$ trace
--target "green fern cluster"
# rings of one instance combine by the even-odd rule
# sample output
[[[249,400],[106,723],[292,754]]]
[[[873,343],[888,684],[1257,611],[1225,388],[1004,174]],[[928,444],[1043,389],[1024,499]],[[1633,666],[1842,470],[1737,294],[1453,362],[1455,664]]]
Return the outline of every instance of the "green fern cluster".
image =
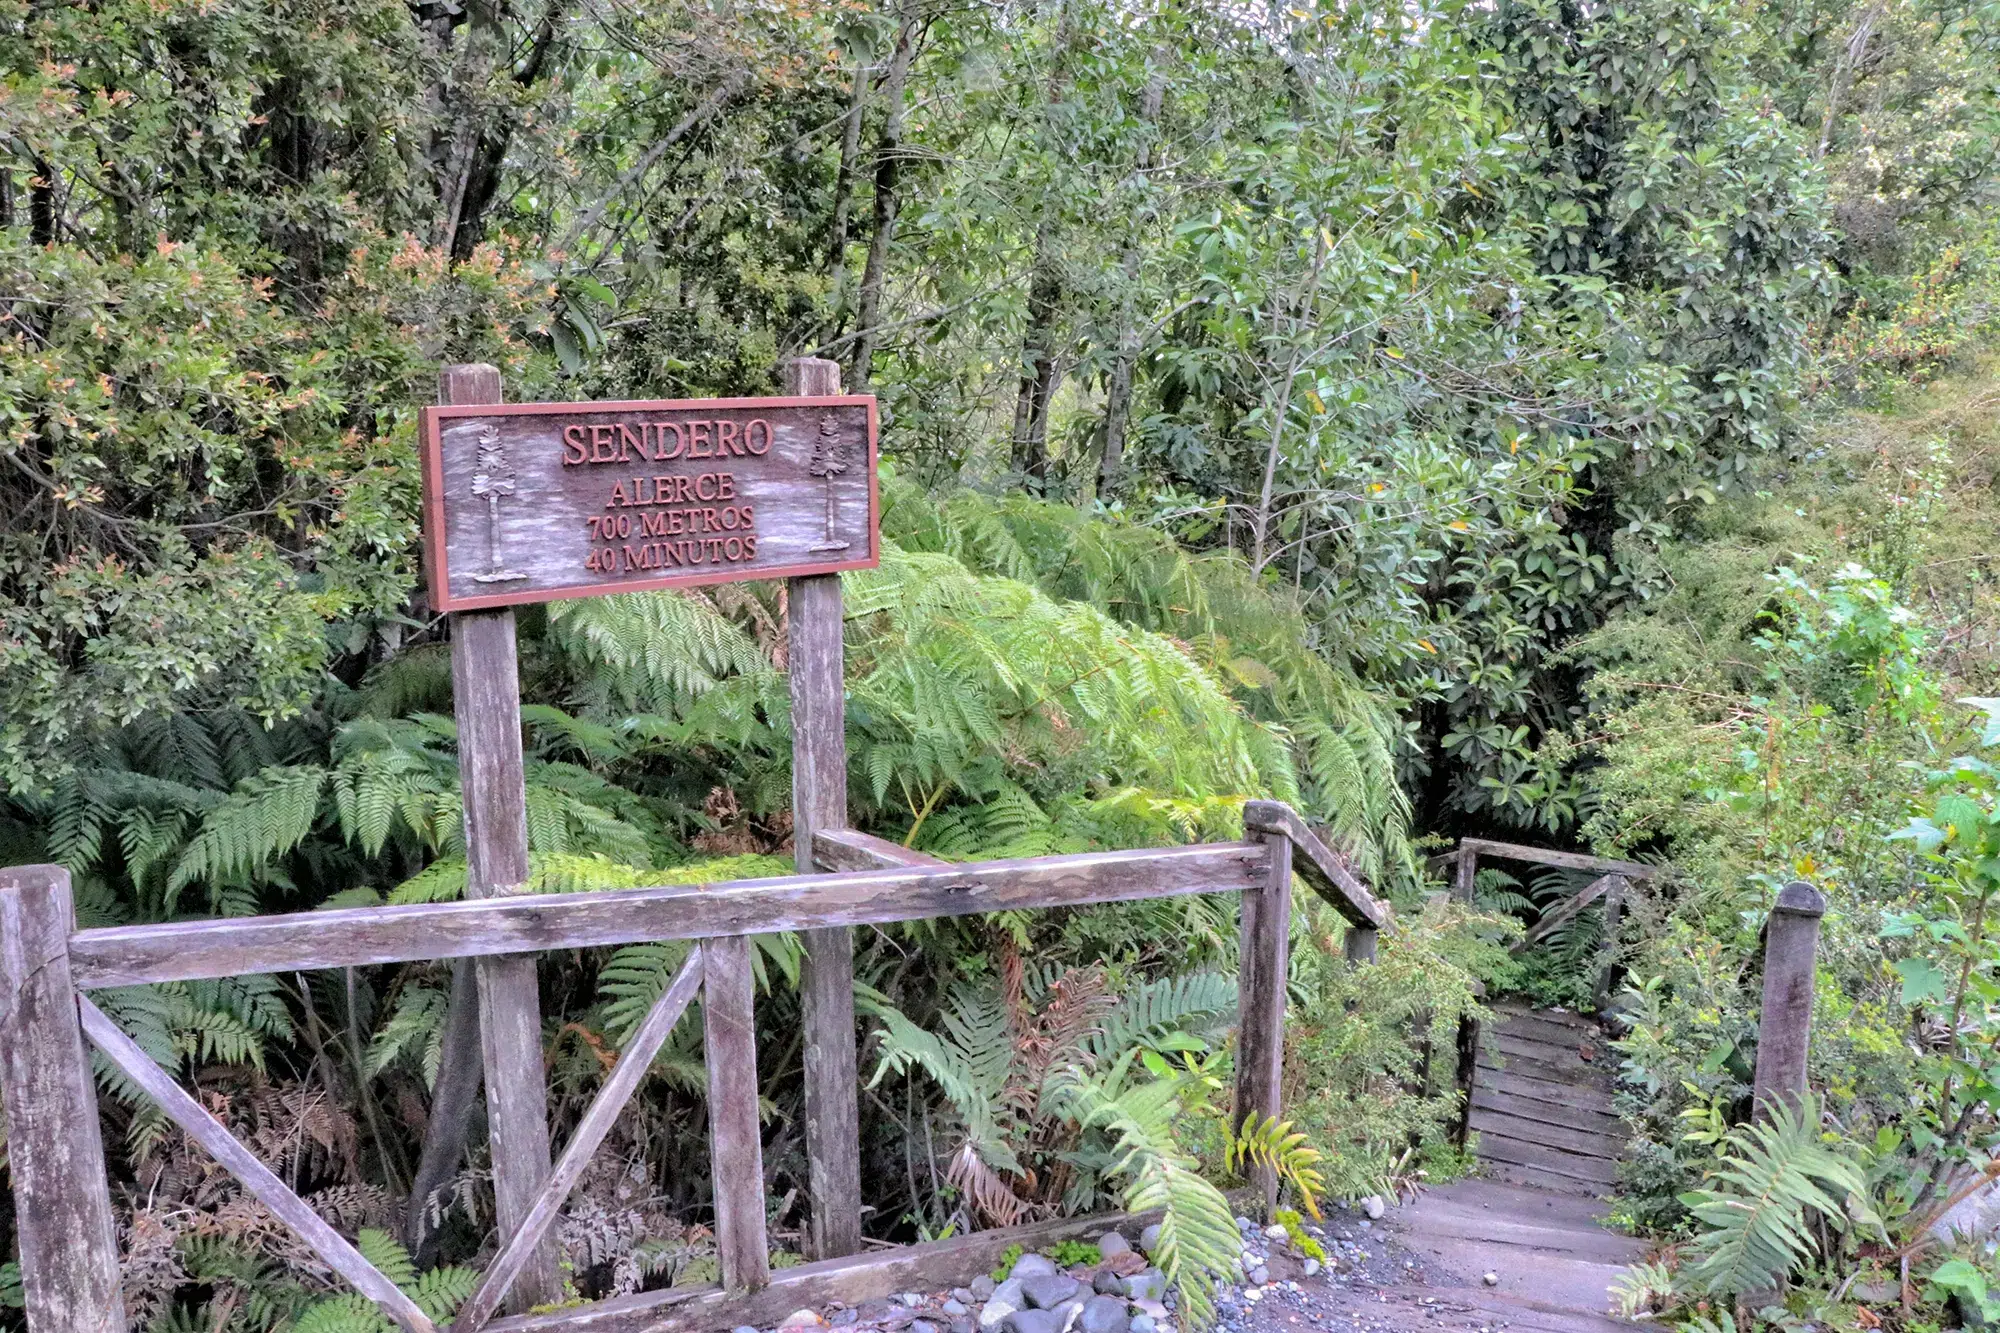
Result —
[[[1294,599],[1254,577],[1245,562],[1231,553],[1196,554],[1160,530],[1016,493],[997,498],[961,489],[938,498],[906,482],[892,481],[885,490],[884,528],[906,551],[946,553],[967,569],[1032,585],[1051,598],[1092,607],[1126,625],[1166,636],[1185,647],[1194,662],[1283,745],[1297,800],[1354,852],[1364,874],[1383,885],[1417,878],[1409,837],[1409,810],[1396,779],[1394,753],[1400,728],[1393,714],[1314,632]]]

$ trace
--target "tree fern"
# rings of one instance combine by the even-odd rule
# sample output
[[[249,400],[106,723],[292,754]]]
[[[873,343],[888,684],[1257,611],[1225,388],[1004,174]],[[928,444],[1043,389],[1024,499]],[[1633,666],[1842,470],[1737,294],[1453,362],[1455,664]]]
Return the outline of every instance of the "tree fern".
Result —
[[[1693,1261],[1681,1280],[1686,1288],[1711,1295],[1730,1295],[1769,1289],[1814,1252],[1808,1217],[1813,1214],[1839,1229],[1854,1225],[1881,1232],[1881,1222],[1866,1205],[1867,1181],[1860,1164],[1820,1138],[1818,1101],[1808,1095],[1796,1112],[1784,1105],[1773,1107],[1770,1121],[1733,1128],[1707,1186],[1682,1197],[1704,1229],[1687,1252]]]

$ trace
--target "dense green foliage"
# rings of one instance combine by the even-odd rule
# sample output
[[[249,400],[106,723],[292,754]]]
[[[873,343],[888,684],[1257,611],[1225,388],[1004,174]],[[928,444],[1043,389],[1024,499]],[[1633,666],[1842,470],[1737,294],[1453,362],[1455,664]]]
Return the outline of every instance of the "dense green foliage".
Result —
[[[883,404],[885,560],[846,581],[850,800],[856,825],[954,859],[1233,837],[1245,798],[1294,801],[1400,909],[1377,968],[1341,967],[1338,924],[1304,895],[1296,913],[1288,1100],[1333,1193],[1379,1192],[1457,1168],[1451,1105],[1421,1052],[1447,1048],[1476,983],[1586,1003],[1596,914],[1516,961],[1498,943],[1576,882],[1485,879],[1479,912],[1426,904],[1426,836],[1509,831],[1674,862],[1667,889],[1634,902],[1626,1065],[1645,1142],[1625,1208],[1661,1233],[1700,1232],[1686,1270],[1720,1293],[1718,1217],[1763,1163],[1804,1201],[1742,1249],[1833,1265],[1863,1244],[1818,1202],[1856,1160],[1895,1244],[1996,1141],[1985,1059],[1987,869],[1967,812],[1993,808],[1960,695],[1992,696],[1990,404],[1974,392],[1903,418],[1846,414],[1964,371],[1996,329],[2000,10],[1947,0],[1356,5],[799,3],[0,2],[0,859],[68,864],[86,924],[452,898],[465,873],[445,626],[417,587],[414,422],[441,362],[491,360],[517,400],[764,392],[788,355],[830,355]],[[873,1235],[907,1237],[1124,1197],[1177,1205],[1191,1300],[1226,1263],[1213,1188],[1244,1160],[1223,1119],[1234,909],[1185,901],[927,924],[864,936],[858,966],[870,1028],[864,1146]],[[533,881],[538,891],[754,877],[788,869],[790,727],[782,589],[748,585],[533,608],[520,616]],[[453,968],[418,966],[115,991],[105,1007],[425,1301],[448,1309],[493,1237],[481,1131],[429,1112],[452,1042]],[[240,1330],[364,1326],[254,1205],[108,1073],[106,1109],[135,1327]],[[710,1279],[699,1051],[685,1023],[573,1201],[563,1239],[580,1295]],[[1744,974],[1772,883],[1801,872],[1834,894],[1818,1084],[1847,1145],[1810,1168],[1739,1127],[1756,1017]],[[558,1139],[684,951],[645,945],[548,961],[541,975]],[[760,940],[760,1041],[775,1235],[798,1234],[802,1188],[796,940]]]

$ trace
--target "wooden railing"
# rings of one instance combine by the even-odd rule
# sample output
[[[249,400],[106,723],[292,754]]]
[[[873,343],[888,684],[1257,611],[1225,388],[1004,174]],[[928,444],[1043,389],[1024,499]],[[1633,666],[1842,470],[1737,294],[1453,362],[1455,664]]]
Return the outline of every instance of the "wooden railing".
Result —
[[[1242,894],[1236,1117],[1279,1114],[1291,881],[1295,870],[1349,921],[1348,957],[1365,961],[1388,914],[1350,867],[1287,806],[1248,802],[1245,841],[953,865],[843,827],[812,830],[810,859],[827,873],[702,885],[567,894],[500,896],[448,903],[76,930],[67,870],[34,865],[0,872],[0,1095],[4,1095],[30,1333],[120,1333],[118,1258],[87,1040],[329,1265],[409,1333],[433,1333],[427,1316],[96,1007],[87,992],[108,987],[447,958],[512,959],[543,951],[681,939],[697,945],[627,1043],[560,1156],[531,1192],[452,1328],[615,1332],[737,1324],[787,1302],[884,1294],[910,1285],[914,1270],[933,1282],[967,1281],[1015,1232],[859,1257],[835,1255],[784,1273],[776,1296],[757,1295],[770,1284],[749,936],[770,931],[816,931],[1000,910],[1065,907],[1217,892]],[[703,999],[716,1243],[723,1281],[717,1290],[649,1293],[542,1315],[494,1319],[548,1238],[565,1201],[659,1050],[698,993]],[[853,1118],[819,1128],[810,1155],[813,1212],[858,1213],[858,1128]],[[845,1052],[807,1049],[809,1082],[817,1059],[855,1070],[851,1022]],[[1051,1237],[1076,1225],[1044,1225]]]

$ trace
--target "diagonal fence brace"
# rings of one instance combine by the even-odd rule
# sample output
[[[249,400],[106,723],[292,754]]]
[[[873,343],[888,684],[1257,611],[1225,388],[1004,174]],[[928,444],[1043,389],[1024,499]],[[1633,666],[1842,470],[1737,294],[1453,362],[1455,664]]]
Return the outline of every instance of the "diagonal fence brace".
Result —
[[[169,1118],[231,1172],[268,1209],[295,1232],[325,1262],[410,1333],[436,1333],[435,1326],[414,1301],[366,1259],[152,1059],[88,997],[77,996],[84,1033],[120,1071],[148,1094]]]
[[[590,1105],[559,1160],[513,1236],[492,1263],[454,1321],[451,1333],[475,1333],[489,1321],[588,1167],[593,1156],[701,986],[703,974],[703,949],[697,945],[622,1049],[611,1074]]]

